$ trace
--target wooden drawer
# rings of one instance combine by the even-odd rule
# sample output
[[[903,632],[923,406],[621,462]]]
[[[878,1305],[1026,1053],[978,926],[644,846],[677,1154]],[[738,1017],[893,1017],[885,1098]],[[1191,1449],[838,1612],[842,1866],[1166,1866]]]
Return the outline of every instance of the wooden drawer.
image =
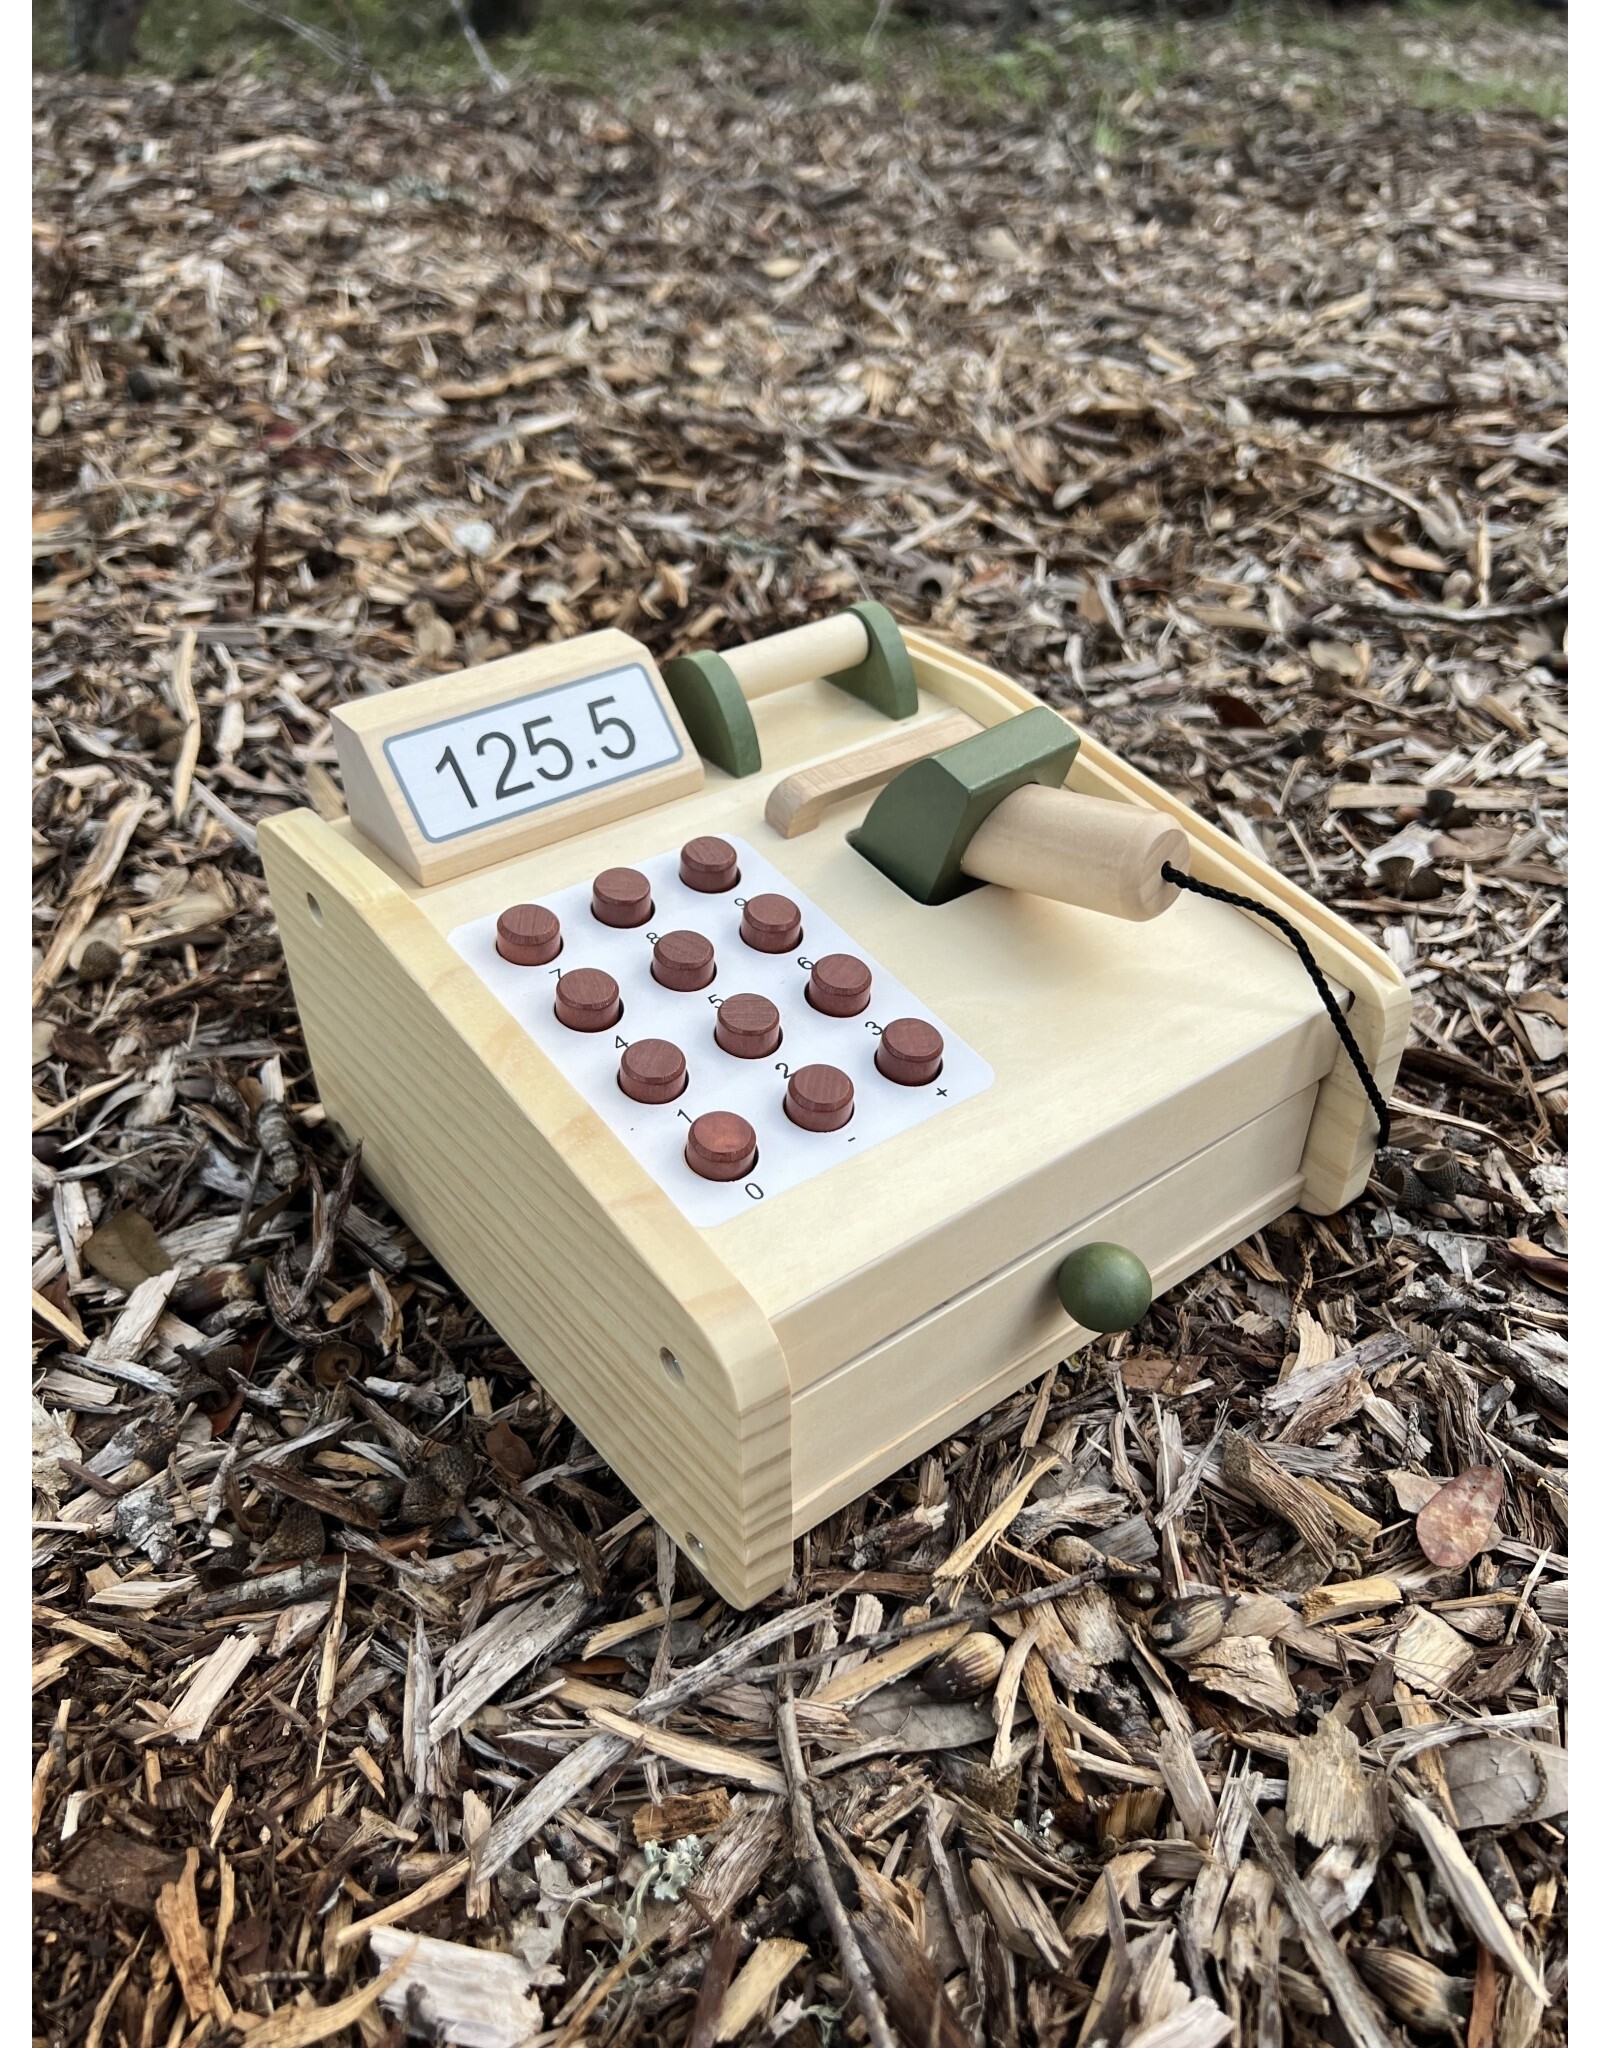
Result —
[[[1056,1269],[1074,1245],[1105,1238],[1131,1248],[1149,1265],[1158,1292],[1172,1286],[1294,1204],[1301,1186],[1300,1162],[1316,1090],[1308,1088],[932,1311],[796,1394],[793,1413],[794,1531],[797,1536],[1091,1339],[1092,1334],[1064,1317],[1053,1286]]]

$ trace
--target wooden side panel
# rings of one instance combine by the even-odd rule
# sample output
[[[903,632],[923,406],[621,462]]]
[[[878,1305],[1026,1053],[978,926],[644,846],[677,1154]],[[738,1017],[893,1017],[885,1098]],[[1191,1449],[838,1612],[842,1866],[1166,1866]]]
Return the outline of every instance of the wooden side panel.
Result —
[[[367,1173],[511,1347],[726,1598],[743,1607],[781,1584],[790,1571],[790,1392],[782,1354],[766,1319],[717,1257],[394,882],[337,832],[308,812],[292,812],[262,827],[261,848],[319,1091],[336,1128],[363,1145]]]
[[[1105,1239],[1126,1245],[1147,1260],[1159,1294],[1294,1205],[1300,1188],[1299,1162],[1316,1090],[1309,1087],[1211,1147],[869,1351],[796,1395],[794,1411],[795,1536],[801,1533],[1091,1339],[1093,1334],[1067,1318],[1054,1293],[1054,1273],[1062,1258],[1077,1244]]]
[[[1143,775],[1085,734],[1067,783],[1068,788],[1160,809],[1180,820],[1192,843],[1191,872],[1201,880],[1264,900],[1297,923],[1324,972],[1351,992],[1349,1019],[1353,1034],[1385,1097],[1393,1086],[1412,1015],[1410,989],[1386,954],[1305,891],[1283,877]],[[1301,1206],[1314,1214],[1334,1213],[1365,1188],[1375,1147],[1375,1117],[1359,1081],[1342,1052],[1323,1082],[1307,1138]],[[984,693],[997,694],[1019,709],[1029,708],[1038,700],[994,670],[917,632],[904,635],[920,687],[989,722],[979,707]]]

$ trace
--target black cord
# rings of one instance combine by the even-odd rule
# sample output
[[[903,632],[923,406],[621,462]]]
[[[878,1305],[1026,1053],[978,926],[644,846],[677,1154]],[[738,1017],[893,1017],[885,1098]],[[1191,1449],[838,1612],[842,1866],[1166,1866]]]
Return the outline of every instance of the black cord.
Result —
[[[1164,881],[1209,899],[1250,912],[1266,920],[1288,940],[1313,983],[1344,1048],[1377,1115],[1379,1146],[1388,1147],[1390,1140],[1390,1111],[1356,1042],[1342,1010],[1302,934],[1289,919],[1271,907],[1246,896],[1200,881],[1165,861],[1160,872]]]

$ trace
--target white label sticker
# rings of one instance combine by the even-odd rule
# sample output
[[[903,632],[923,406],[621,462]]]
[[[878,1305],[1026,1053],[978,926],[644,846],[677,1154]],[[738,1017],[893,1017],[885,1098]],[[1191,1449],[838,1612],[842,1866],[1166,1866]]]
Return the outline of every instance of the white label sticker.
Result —
[[[670,764],[682,757],[682,747],[645,669],[636,663],[390,737],[384,750],[421,834],[432,843],[448,840]]]
[[[559,959],[543,967],[514,966],[497,952],[495,911],[451,931],[450,942],[693,1224],[714,1227],[937,1116],[991,1087],[994,1072],[970,1046],[746,841],[728,837],[739,858],[740,880],[727,894],[702,895],[683,884],[676,850],[636,863],[651,883],[654,911],[647,927],[612,929],[592,917],[590,880],[539,898],[560,920],[563,945]],[[684,1157],[687,1131],[696,1116],[730,1109],[752,1123],[759,1155],[746,1180],[716,1183],[694,1174]],[[806,1131],[789,1121],[783,1105],[789,1076],[810,1063],[835,1066],[853,1082],[855,1111],[846,1126],[829,1134]],[[898,1086],[877,1070],[874,1054],[884,1026],[900,1016],[932,1021],[944,1040],[943,1066],[927,1086]],[[617,1079],[620,1056],[630,1043],[647,1037],[664,1038],[684,1052],[689,1082],[682,1095],[663,1105],[643,1105],[623,1094]],[[599,967],[616,978],[623,1007],[615,1028],[584,1034],[565,1027],[553,1013],[559,975],[580,967]],[[717,1045],[714,1028],[720,1003],[738,992],[766,995],[780,1011],[782,1041],[770,1058],[738,1059]],[[857,955],[872,971],[872,995],[866,1011],[846,1019],[812,1009],[805,994],[813,961],[831,952]],[[715,979],[701,992],[673,992],[653,979],[651,963],[655,939],[670,930],[698,932],[714,943]],[[741,909],[750,896],[766,892],[787,895],[802,913],[802,938],[792,952],[774,955],[753,950],[741,939]]]

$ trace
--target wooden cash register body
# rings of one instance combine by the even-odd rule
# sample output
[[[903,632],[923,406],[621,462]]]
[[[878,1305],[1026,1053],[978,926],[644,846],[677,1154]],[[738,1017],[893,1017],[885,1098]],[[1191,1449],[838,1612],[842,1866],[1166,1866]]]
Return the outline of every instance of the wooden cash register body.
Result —
[[[545,814],[533,847],[506,833],[425,886],[353,824],[294,811],[262,827],[261,848],[318,1086],[333,1126],[362,1149],[366,1173],[535,1376],[726,1598],[745,1606],[784,1582],[798,1536],[1088,1340],[1060,1306],[1052,1278],[1074,1245],[1106,1238],[1135,1250],[1165,1290],[1294,1205],[1327,1214],[1361,1191],[1373,1150],[1373,1116],[1304,971],[1278,936],[1245,914],[1188,895],[1150,923],[1134,923],[989,885],[932,908],[914,902],[848,844],[872,792],[829,805],[789,839],[765,822],[801,801],[796,771],[961,713],[985,728],[1037,706],[1026,689],[919,633],[907,633],[919,708],[901,727],[821,680],[772,691],[753,707],[763,767],[737,780],[686,755],[683,767],[626,796],[580,797]],[[991,1086],[709,1228],[692,1222],[452,944],[452,933],[513,903],[545,900],[609,867],[653,861],[702,833],[737,837],[758,850],[990,1066]],[[1170,813],[1188,833],[1195,875],[1268,901],[1294,919],[1349,1002],[1349,1020],[1382,1088],[1394,1078],[1410,1008],[1404,984],[1382,951],[1084,734],[1067,789]],[[587,641],[419,686],[487,703],[560,667],[581,673]],[[568,929],[570,965],[581,964],[581,936]]]

